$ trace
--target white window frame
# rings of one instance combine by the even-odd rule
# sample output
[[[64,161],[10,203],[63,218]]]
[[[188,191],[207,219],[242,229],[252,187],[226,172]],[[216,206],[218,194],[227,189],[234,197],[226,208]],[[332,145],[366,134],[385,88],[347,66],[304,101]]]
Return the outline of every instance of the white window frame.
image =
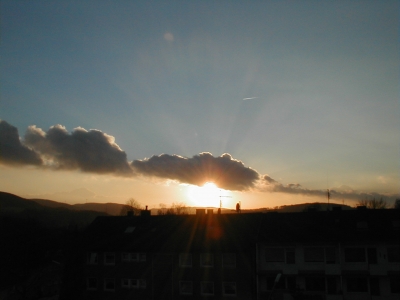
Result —
[[[104,281],[104,291],[110,291],[115,292],[115,279],[113,278],[105,278]],[[112,282],[113,284],[113,289],[111,289],[107,288],[107,284],[108,282]]]
[[[86,279],[86,289],[89,290],[93,291],[98,289],[98,281],[96,277],[90,277]],[[94,287],[90,287],[89,284],[89,280],[90,280],[93,279],[96,281],[96,286]]]
[[[179,284],[179,289],[180,295],[193,295],[193,281],[180,281]],[[186,286],[184,285],[188,285],[190,286],[189,289],[191,291],[184,291],[186,290],[181,287]]]
[[[214,267],[214,255],[211,253],[202,253],[200,256],[200,263],[201,267],[210,268]]]
[[[222,256],[222,267],[224,268],[228,268],[235,269],[236,267],[236,254],[234,253],[223,253]],[[228,255],[233,256],[234,262],[233,264],[227,264],[226,261],[227,259],[223,257],[227,256]]]
[[[110,265],[108,266],[115,265],[115,253],[113,252],[105,252],[104,255],[104,265]],[[113,257],[112,262],[108,262],[107,260],[107,256],[109,255]]]
[[[121,287],[127,289],[139,289],[139,281],[138,279],[122,278],[121,281]]]
[[[236,297],[237,295],[237,287],[236,282],[223,282],[222,284],[222,288],[223,296]],[[228,293],[226,293],[226,288],[229,284],[230,285],[234,286],[234,294]]]
[[[193,265],[193,258],[191,253],[181,253],[179,256],[179,263],[180,267],[192,267]],[[186,263],[189,261],[190,259],[190,263]]]
[[[215,282],[209,281],[204,281],[202,282],[201,283],[201,295],[208,296],[213,296],[215,294],[214,283]],[[207,285],[211,285],[212,287],[212,292],[210,292],[204,291],[204,290]]]
[[[98,253],[96,252],[88,252],[87,255],[87,264],[93,265],[97,265],[98,263]]]

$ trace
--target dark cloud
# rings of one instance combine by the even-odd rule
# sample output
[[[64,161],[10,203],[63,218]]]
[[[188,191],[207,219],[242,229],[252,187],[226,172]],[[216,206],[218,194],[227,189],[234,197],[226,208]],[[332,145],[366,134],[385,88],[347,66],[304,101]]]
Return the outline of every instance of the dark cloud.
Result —
[[[143,160],[136,160],[131,163],[136,172],[146,176],[152,176],[175,180],[183,183],[187,183],[200,186],[207,182],[213,182],[219,187],[225,189],[242,191],[253,187],[256,182],[259,178],[259,174],[254,170],[245,166],[241,161],[233,159],[230,154],[224,154],[218,157],[214,157],[211,153],[201,153],[190,158],[186,158],[181,156],[164,154]]]
[[[259,190],[266,192],[275,192],[308,196],[312,196],[327,197],[327,190],[320,190],[303,188],[299,183],[284,185],[273,179],[267,175],[263,175],[260,181]],[[334,200],[339,200],[346,199],[350,200],[373,199],[373,198],[378,199],[382,198],[390,201],[394,201],[399,196],[395,194],[386,194],[372,193],[358,192],[347,186],[347,189],[342,191],[331,189],[329,190],[331,199]]]
[[[115,143],[114,137],[97,130],[86,130],[82,128],[75,128],[70,135],[62,125],[57,125],[51,127],[46,133],[41,129],[34,126],[30,126],[25,135],[25,144],[29,146],[46,158],[48,164],[56,168],[63,169],[78,169],[85,172],[102,173],[112,173],[129,175],[132,171],[127,161],[126,153]]]
[[[18,129],[10,124],[3,120],[0,120],[0,163],[12,165],[41,165],[42,163],[40,156],[31,149],[27,147],[22,144],[19,138]]]

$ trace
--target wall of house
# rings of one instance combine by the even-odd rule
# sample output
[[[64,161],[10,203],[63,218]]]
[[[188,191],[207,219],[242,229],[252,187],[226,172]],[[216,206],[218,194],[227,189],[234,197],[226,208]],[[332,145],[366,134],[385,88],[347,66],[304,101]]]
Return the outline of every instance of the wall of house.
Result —
[[[257,247],[258,253],[256,263],[258,299],[270,294],[273,289],[278,293],[289,299],[294,295],[301,293],[311,295],[315,295],[315,299],[342,299],[343,295],[352,299],[376,299],[384,297],[386,299],[399,299],[400,293],[394,282],[400,279],[400,264],[399,257],[400,249],[398,245],[381,243],[375,244],[371,243],[359,244],[361,243],[334,244],[330,243],[322,244],[315,243],[311,244],[289,244],[273,245],[261,242]],[[279,272],[282,276],[279,283],[274,285],[274,280]]]

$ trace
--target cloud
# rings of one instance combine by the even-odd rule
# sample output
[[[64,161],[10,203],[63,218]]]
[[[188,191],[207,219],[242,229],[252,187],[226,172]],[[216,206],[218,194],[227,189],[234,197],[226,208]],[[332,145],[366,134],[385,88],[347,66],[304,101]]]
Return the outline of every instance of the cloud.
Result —
[[[207,182],[213,182],[219,187],[224,189],[238,191],[252,190],[262,192],[274,192],[298,195],[326,197],[328,191],[304,188],[299,183],[292,183],[284,185],[267,175],[261,175],[253,169],[245,166],[243,162],[234,158],[227,153],[215,158],[211,153],[203,152],[190,158],[167,154],[155,155],[147,159],[128,162],[126,153],[115,143],[115,138],[98,130],[86,130],[80,127],[75,128],[70,134],[63,125],[54,125],[46,132],[34,125],[28,127],[24,139],[20,140],[17,128],[0,119],[0,163],[17,166],[29,165],[60,170],[77,170],[99,174],[110,174],[126,176],[146,176],[153,177],[201,186]],[[398,194],[365,193],[356,191],[347,186],[343,186],[330,190],[331,198],[339,200],[346,199],[355,200],[377,198],[383,198],[390,201],[399,198]],[[385,182],[386,178],[380,177],[381,183]]]
[[[212,182],[222,189],[243,191],[253,187],[259,178],[259,174],[254,170],[245,166],[241,161],[232,158],[232,156],[226,153],[218,157],[214,157],[211,153],[204,152],[190,158],[186,158],[181,156],[164,154],[143,160],[136,160],[132,162],[132,166],[137,173],[147,176],[152,176],[176,180],[183,183],[187,183],[200,186],[207,182]]]
[[[42,163],[40,156],[31,149],[22,144],[19,138],[18,129],[10,124],[3,120],[0,120],[0,163],[11,165],[41,165]]]
[[[293,183],[285,185],[282,184],[267,175],[263,175],[259,183],[258,188],[260,191],[267,192],[274,192],[290,194],[294,194],[308,196],[312,196],[327,197],[327,190],[308,189],[303,187],[297,183]],[[389,194],[371,193],[359,192],[354,190],[347,186],[342,186],[336,189],[329,189],[331,200],[340,200],[344,199],[353,200],[370,199],[374,198],[378,199],[382,198],[390,201],[394,200],[400,196],[397,194]]]
[[[34,126],[29,126],[25,135],[25,144],[30,147],[45,158],[48,165],[58,169],[69,169],[71,170],[78,169],[85,172],[102,173],[113,173],[121,175],[129,175],[131,172],[126,154],[115,142],[115,138],[98,130],[86,130],[80,127],[75,128],[70,135],[64,126],[57,125],[51,127],[46,133],[41,129]]]

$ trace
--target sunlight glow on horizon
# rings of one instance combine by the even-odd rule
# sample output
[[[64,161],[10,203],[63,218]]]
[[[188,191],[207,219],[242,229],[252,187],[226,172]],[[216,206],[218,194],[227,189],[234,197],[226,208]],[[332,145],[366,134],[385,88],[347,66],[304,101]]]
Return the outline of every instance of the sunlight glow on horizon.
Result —
[[[220,203],[220,199],[222,202],[222,207],[230,206],[226,203],[231,202],[227,197],[231,197],[229,191],[219,188],[212,182],[207,182],[202,186],[188,185],[186,190],[186,194],[188,198],[188,204],[191,205],[205,207],[219,207]]]

